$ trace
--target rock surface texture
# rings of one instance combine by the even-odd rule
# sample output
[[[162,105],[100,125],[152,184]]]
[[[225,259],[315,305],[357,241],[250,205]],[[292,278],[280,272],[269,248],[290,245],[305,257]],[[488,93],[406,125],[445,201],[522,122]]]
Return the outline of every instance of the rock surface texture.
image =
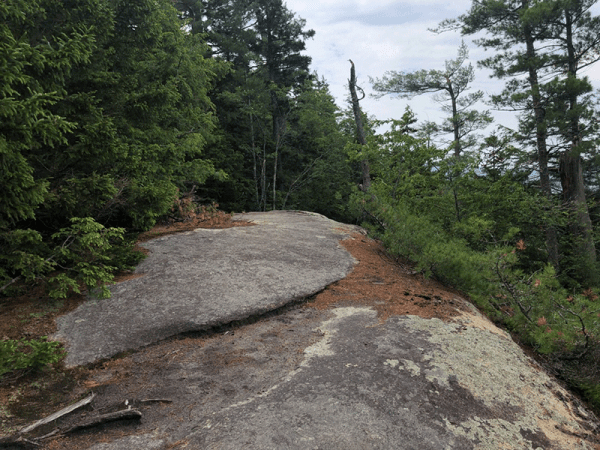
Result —
[[[242,219],[257,222],[256,226],[215,232],[205,230],[157,239],[146,244],[151,254],[138,270],[146,276],[115,286],[113,299],[91,303],[63,318],[57,336],[68,344],[70,365],[89,363],[126,349],[148,346],[91,372],[90,383],[97,386],[98,411],[109,407],[118,399],[125,399],[144,413],[140,423],[106,431],[88,432],[53,442],[54,448],[127,449],[399,449],[412,450],[523,449],[598,449],[598,420],[500,330],[451,289],[432,296],[434,281],[420,279],[409,286],[401,280],[418,277],[385,257],[377,243],[353,231],[358,229],[304,213],[280,212],[242,215]],[[182,337],[147,346],[168,336],[258,314],[317,292],[340,279],[306,303],[267,314],[247,324],[221,329],[218,333]],[[143,399],[165,399],[169,402],[143,403]]]
[[[143,244],[151,253],[139,266],[135,272],[144,276],[111,287],[110,299],[92,300],[58,320],[58,331],[52,338],[64,342],[68,350],[67,365],[73,366],[92,363],[127,350],[136,349],[182,333],[197,331],[270,311],[313,294],[347,275],[353,269],[354,259],[337,242],[357,228],[337,223],[317,214],[293,212],[239,215],[240,220],[254,220],[261,226],[220,229],[202,229],[158,238]]]

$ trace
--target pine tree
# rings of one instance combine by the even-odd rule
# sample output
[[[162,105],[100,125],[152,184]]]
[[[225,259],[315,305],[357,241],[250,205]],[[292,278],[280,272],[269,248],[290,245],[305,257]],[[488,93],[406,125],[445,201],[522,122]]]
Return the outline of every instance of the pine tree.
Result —
[[[420,70],[412,73],[394,72],[389,72],[380,80],[374,81],[373,86],[380,96],[387,94],[398,94],[402,97],[408,98],[425,93],[436,93],[435,100],[442,104],[442,109],[448,116],[441,128],[443,132],[452,133],[453,137],[451,145],[454,158],[454,166],[447,174],[454,185],[452,189],[454,197],[456,221],[461,222],[462,215],[457,183],[461,175],[462,169],[459,164],[463,151],[475,144],[476,140],[472,133],[484,128],[493,121],[488,111],[480,112],[471,108],[483,98],[483,91],[467,93],[474,78],[474,70],[471,64],[465,65],[468,55],[468,48],[463,42],[460,48],[456,59],[445,61],[445,70]]]
[[[213,56],[230,64],[230,71],[218,85],[213,96],[220,122],[219,139],[213,149],[229,168],[230,176],[226,181],[212,181],[203,192],[207,196],[226,198],[226,204],[242,209],[266,209],[269,202],[272,208],[279,208],[283,199],[276,196],[283,187],[280,178],[282,166],[281,153],[290,135],[288,120],[294,105],[293,100],[309,75],[310,57],[301,53],[305,48],[305,40],[313,36],[315,31],[305,29],[305,21],[295,16],[281,0],[269,0],[233,2],[225,0],[189,1],[176,2],[184,18],[190,21],[193,32],[206,34]]]
[[[484,95],[482,91],[467,93],[474,78],[474,70],[471,64],[465,65],[468,55],[468,48],[464,42],[460,46],[457,59],[445,61],[445,70],[421,70],[409,73],[393,71],[388,71],[382,79],[372,80],[374,90],[378,92],[377,97],[390,94],[397,94],[403,98],[411,98],[416,95],[428,93],[437,93],[434,99],[442,105],[442,110],[449,115],[442,127],[442,132],[453,133],[452,147],[455,158],[459,158],[463,150],[474,145],[475,137],[471,134],[477,130],[484,128],[493,121],[488,111],[480,112],[470,108],[482,99]]]
[[[47,197],[48,182],[43,178],[37,177],[30,158],[44,147],[54,147],[64,142],[68,134],[76,124],[53,112],[52,107],[66,96],[64,83],[75,67],[89,60],[93,46],[93,37],[90,29],[85,27],[65,27],[62,33],[51,36],[41,35],[41,25],[49,20],[47,8],[49,3],[42,0],[27,2],[9,0],[0,4],[0,126],[0,189],[3,193],[3,200],[0,206],[0,231],[6,230],[20,220],[34,218],[36,209]]]
[[[0,286],[3,291],[18,279],[32,281],[47,274],[58,263],[78,273],[77,267],[95,267],[89,279],[107,281],[108,273],[103,261],[128,259],[111,253],[124,230],[103,228],[108,224],[139,228],[149,227],[171,207],[180,189],[204,182],[216,169],[200,155],[215,125],[214,110],[207,93],[224,66],[219,61],[203,58],[208,49],[198,36],[192,36],[184,30],[170,1],[70,0],[59,2],[40,0],[27,3],[13,0],[1,4],[0,81],[0,164],[3,195],[7,200],[0,205]],[[87,252],[94,261],[76,261],[81,255],[66,250],[81,236],[103,248],[97,253]],[[63,274],[58,282],[60,296],[78,284],[72,276]],[[68,238],[56,248],[57,241],[66,234]]]
[[[552,81],[553,120],[550,126],[556,127],[558,134],[566,145],[560,155],[559,170],[564,202],[570,211],[570,234],[574,238],[575,260],[579,270],[577,276],[587,287],[597,285],[599,279],[592,225],[587,205],[584,181],[582,170],[582,154],[590,151],[594,143],[587,138],[596,130],[595,121],[590,120],[594,112],[589,101],[585,101],[586,96],[593,90],[588,78],[578,76],[580,70],[600,60],[600,56],[596,50],[600,42],[600,17],[592,17],[589,10],[597,2],[590,0],[566,0],[553,2],[543,6],[549,10],[547,14],[550,26],[549,40],[557,45],[550,60],[561,73]]]

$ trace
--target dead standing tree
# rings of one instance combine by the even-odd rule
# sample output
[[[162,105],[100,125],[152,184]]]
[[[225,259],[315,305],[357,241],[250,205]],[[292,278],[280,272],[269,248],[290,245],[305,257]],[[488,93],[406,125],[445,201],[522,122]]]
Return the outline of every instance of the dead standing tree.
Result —
[[[349,87],[351,94],[352,105],[357,129],[357,135],[358,143],[363,146],[367,145],[359,102],[360,100],[364,99],[365,95],[364,91],[356,85],[356,81],[355,66],[352,60],[349,60],[351,64],[351,76],[349,82]],[[362,182],[361,189],[363,192],[367,192],[371,184],[369,163],[365,155],[361,162],[362,176]],[[362,96],[359,100],[357,93],[357,89],[361,91]]]

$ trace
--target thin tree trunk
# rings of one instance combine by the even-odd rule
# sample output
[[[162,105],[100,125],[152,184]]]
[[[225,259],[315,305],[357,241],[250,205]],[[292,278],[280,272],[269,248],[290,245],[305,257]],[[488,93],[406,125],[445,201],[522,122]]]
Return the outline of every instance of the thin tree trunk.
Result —
[[[460,126],[457,107],[457,97],[454,92],[451,80],[447,76],[446,78],[448,89],[448,93],[451,99],[452,115],[452,120],[454,140],[454,155],[457,161],[460,159],[462,149],[460,139]]]
[[[351,77],[349,81],[349,86],[351,94],[352,103],[355,120],[357,128],[357,136],[359,144],[364,146],[367,145],[362,119],[359,102],[364,96],[360,99],[358,98],[356,90],[356,82],[355,67],[354,63],[350,60],[351,64]],[[370,173],[370,169],[368,160],[365,156],[361,162],[362,176],[362,184],[361,188],[365,193],[370,187],[371,182]]]
[[[454,152],[455,164],[458,164],[461,154],[462,149],[460,139],[460,127],[457,108],[457,99],[454,92],[451,80],[447,76],[446,78],[448,89],[448,93],[451,99],[453,132],[454,138]],[[456,217],[459,223],[461,220],[461,208],[456,185],[453,185],[452,189],[454,198]],[[456,170],[452,175],[452,179],[458,179],[460,175],[459,170]]]
[[[569,222],[569,231],[571,235],[575,240],[575,246],[578,257],[582,259],[582,269],[584,273],[579,274],[581,278],[589,287],[594,285],[597,280],[598,276],[595,269],[596,259],[596,254],[592,231],[592,225],[586,201],[582,169],[581,157],[576,151],[572,150],[561,154],[559,168],[564,201],[571,213],[571,217]]]
[[[253,116],[251,111],[249,115],[250,117],[251,139],[251,149],[253,157],[253,170],[255,190],[255,198],[257,209],[261,210],[260,209],[260,205],[259,182],[257,168],[257,158],[255,142],[254,125]],[[251,106],[251,102],[252,101],[248,100],[249,106]]]
[[[266,189],[267,189],[266,182],[266,137],[264,137],[263,146],[262,168],[261,169],[261,198],[262,210],[266,212],[266,200],[267,196]]]
[[[547,148],[547,134],[545,120],[545,110],[543,107],[539,87],[538,75],[536,67],[531,63],[528,70],[529,74],[529,81],[536,125],[536,142],[538,157],[538,162],[540,177],[541,191],[550,203],[552,197],[551,186],[548,167],[549,155]],[[549,260],[556,270],[559,271],[559,263],[558,240],[556,230],[553,225],[548,225],[545,230],[546,238],[546,244]],[[534,44],[534,39],[530,27],[526,25],[524,31],[528,61],[535,61],[536,55]],[[524,11],[529,7],[529,1],[522,1]]]
[[[275,142],[275,147],[273,167],[273,176],[272,199],[272,209],[276,211],[276,189],[277,177],[279,161],[279,152],[282,145],[283,140],[286,130],[286,120],[285,116],[278,114],[274,121],[274,125],[277,131],[276,135],[274,136]]]
[[[276,192],[277,170],[278,148],[276,148],[274,156],[275,160],[274,159],[273,170],[273,177],[272,196],[272,210],[276,210]]]
[[[575,247],[578,257],[582,259],[583,267],[580,276],[582,281],[590,287],[594,285],[598,279],[596,272],[596,254],[593,236],[593,229],[587,205],[582,169],[582,161],[579,149],[581,138],[578,114],[572,114],[568,137],[571,144],[570,149],[561,154],[559,168],[564,201],[571,213],[569,227],[570,233],[575,241]],[[568,77],[575,79],[577,75],[577,64],[572,34],[574,25],[569,11],[565,9],[565,24],[568,64]],[[576,111],[578,104],[578,94],[572,89],[569,93],[569,108],[571,112]]]

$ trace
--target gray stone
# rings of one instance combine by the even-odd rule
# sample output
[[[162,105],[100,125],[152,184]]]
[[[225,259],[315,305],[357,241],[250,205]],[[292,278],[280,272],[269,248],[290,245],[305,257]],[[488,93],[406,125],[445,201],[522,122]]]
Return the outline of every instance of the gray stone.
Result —
[[[152,432],[165,449],[177,442],[183,448],[233,450],[242,449],[262,450],[305,449],[347,450],[378,449],[427,450],[487,450],[491,449],[536,450],[594,449],[591,443],[576,436],[587,434],[597,422],[576,403],[571,396],[522,352],[509,336],[475,313],[466,313],[451,322],[410,316],[391,317],[381,324],[372,308],[345,306],[321,313],[307,308],[288,311],[283,314],[208,340],[202,347],[181,346],[177,357],[159,369],[136,369],[135,376],[154,388],[142,395],[174,399],[172,403],[160,410],[148,406],[145,423],[138,432]],[[93,450],[123,450],[131,448],[131,438],[127,436]],[[159,380],[167,378],[170,382],[159,385]]]
[[[268,213],[253,213],[236,216],[236,219],[256,222],[257,226],[222,229],[202,229],[158,238],[143,244],[151,253],[135,270],[144,276],[111,286],[112,298],[100,300],[93,299],[58,320],[58,331],[51,338],[64,342],[68,352],[66,366],[88,364],[128,350],[136,349],[185,332],[199,331],[218,325],[264,313],[318,292],[328,285],[346,276],[353,268],[354,260],[338,241],[357,228],[335,222],[317,214],[310,213],[277,211]]]

